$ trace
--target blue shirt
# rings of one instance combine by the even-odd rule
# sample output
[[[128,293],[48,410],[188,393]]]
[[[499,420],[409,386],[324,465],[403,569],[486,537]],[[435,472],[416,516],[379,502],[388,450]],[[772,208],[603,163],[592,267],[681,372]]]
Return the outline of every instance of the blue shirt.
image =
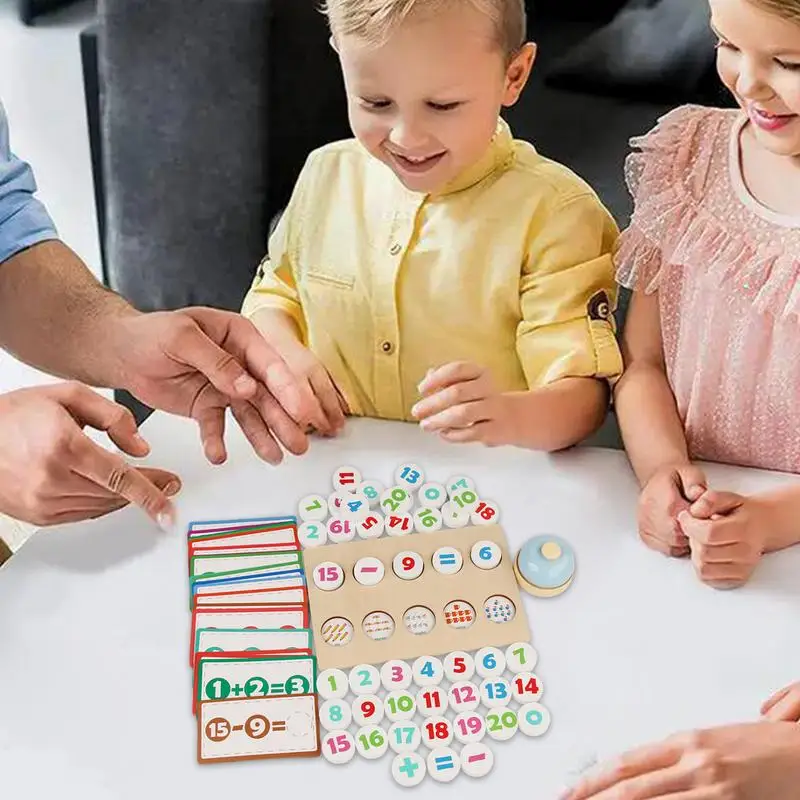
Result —
[[[33,173],[29,165],[15,156],[10,150],[8,124],[4,108],[0,101],[0,265],[17,253],[42,241],[56,239],[58,235],[54,225],[44,206],[33,196],[37,189]]]

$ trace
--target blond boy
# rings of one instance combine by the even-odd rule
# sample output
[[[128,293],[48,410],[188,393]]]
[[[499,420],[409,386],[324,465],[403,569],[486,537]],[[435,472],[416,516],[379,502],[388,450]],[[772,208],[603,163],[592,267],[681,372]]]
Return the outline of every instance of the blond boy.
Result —
[[[310,155],[242,309],[313,390],[328,419],[324,433],[337,433],[348,414],[417,421],[446,440],[556,450],[580,441],[600,426],[608,406],[608,384],[622,371],[612,315],[617,295],[610,256],[619,231],[593,191],[568,169],[540,156],[530,144],[515,140],[499,112],[517,102],[534,62],[535,45],[526,42],[524,0],[328,0],[326,12],[343,73],[354,139],[325,146]]]

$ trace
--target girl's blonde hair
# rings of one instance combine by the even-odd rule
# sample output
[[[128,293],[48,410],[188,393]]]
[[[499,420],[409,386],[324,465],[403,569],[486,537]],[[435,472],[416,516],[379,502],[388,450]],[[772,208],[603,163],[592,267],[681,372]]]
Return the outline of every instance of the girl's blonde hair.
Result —
[[[800,24],[800,0],[751,0],[754,4],[793,22]]]
[[[494,26],[498,44],[507,57],[511,57],[524,44],[526,35],[526,14],[524,0],[323,0],[322,11],[327,16],[333,36],[358,35],[377,45],[384,42],[393,29],[400,24],[413,12],[435,13],[446,7],[468,4],[490,18]]]

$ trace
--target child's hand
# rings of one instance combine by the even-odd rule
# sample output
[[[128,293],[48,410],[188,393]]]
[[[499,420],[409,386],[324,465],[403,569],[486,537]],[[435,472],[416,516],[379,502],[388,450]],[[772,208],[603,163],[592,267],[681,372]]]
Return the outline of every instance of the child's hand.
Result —
[[[715,588],[726,589],[741,586],[749,579],[759,562],[764,551],[770,524],[771,510],[769,503],[757,497],[747,497],[729,492],[706,491],[687,511],[680,512],[679,520],[683,531],[689,539],[693,563],[701,580]]]
[[[412,408],[412,414],[418,419],[423,430],[437,434],[449,442],[481,442],[489,447],[508,444],[514,441],[514,419],[508,411],[506,397],[497,391],[488,370],[478,365],[467,362],[453,362],[429,372],[418,387],[423,399]]]
[[[762,716],[771,721],[800,722],[800,681],[776,693],[764,703],[761,709]]]
[[[291,371],[300,381],[305,380],[320,404],[327,427],[318,431],[325,435],[337,435],[345,425],[345,417],[350,413],[347,404],[329,373],[312,351],[296,341],[282,341],[278,346],[278,350]]]
[[[638,525],[640,538],[649,547],[671,557],[682,557],[690,554],[689,541],[682,531],[678,519],[679,513],[689,508],[690,504],[702,495],[706,486],[706,477],[701,469],[690,464],[663,467],[653,474],[641,492],[638,507]]]

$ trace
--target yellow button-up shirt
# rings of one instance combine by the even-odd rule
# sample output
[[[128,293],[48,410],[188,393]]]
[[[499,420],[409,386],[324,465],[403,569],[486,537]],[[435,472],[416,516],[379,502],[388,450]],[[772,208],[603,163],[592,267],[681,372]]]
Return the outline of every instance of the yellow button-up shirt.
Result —
[[[325,365],[354,414],[410,421],[410,409],[419,398],[417,387],[429,369],[462,359],[488,367],[501,392],[539,387],[568,376],[586,376],[614,380],[622,370],[612,314],[617,296],[611,254],[618,235],[616,224],[589,186],[568,169],[539,155],[531,144],[513,139],[507,124],[501,120],[485,157],[438,193],[424,194],[409,192],[385,165],[369,155],[354,139],[330,144],[309,155],[291,199],[269,243],[269,251],[242,306],[247,318],[264,308],[282,309],[296,320],[305,342]]]

